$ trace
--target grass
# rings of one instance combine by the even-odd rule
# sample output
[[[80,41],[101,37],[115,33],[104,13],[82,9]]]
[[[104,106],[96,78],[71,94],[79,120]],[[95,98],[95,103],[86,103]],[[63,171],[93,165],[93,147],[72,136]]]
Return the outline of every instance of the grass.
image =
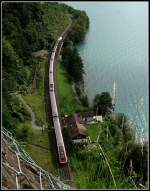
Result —
[[[32,109],[35,114],[36,118],[36,124],[39,126],[43,126],[43,124],[45,128],[44,131],[39,130],[31,128],[31,120],[26,120],[22,123],[18,123],[17,128],[24,128],[22,127],[28,128],[28,134],[27,139],[23,142],[24,148],[31,156],[36,163],[44,169],[54,174],[54,175],[58,175],[57,167],[55,161],[54,163],[54,159],[55,155],[51,148],[55,146],[52,143],[52,132],[47,129],[48,125],[46,121],[45,105],[44,92],[44,84],[45,68],[45,64],[48,62],[44,60],[41,60],[40,63],[39,75],[37,88],[35,92],[31,94],[31,93],[25,95],[21,95],[26,102]]]
[[[96,123],[98,124],[94,124],[86,125],[86,127],[88,130],[88,134],[90,137],[91,141],[96,141],[99,133],[100,133],[100,131],[101,127],[102,127],[100,123]]]
[[[33,94],[28,94],[24,96],[23,97],[23,98],[26,102],[32,109],[35,114],[36,118],[36,124],[40,126],[47,125],[46,122],[46,118],[44,112],[45,114],[45,110],[43,96],[39,95],[35,93]]]
[[[96,148],[91,148],[89,152],[89,146],[86,148],[82,149],[82,151],[76,151],[76,153],[71,155],[71,165],[72,165],[76,175],[75,176],[75,182],[77,187],[81,189],[85,189],[96,188],[96,189],[101,188],[106,188],[106,185],[109,184],[110,180],[110,174],[108,170],[107,172],[107,168],[105,162],[103,158],[99,149],[95,147]],[[108,182],[106,182],[106,176],[108,180]],[[102,181],[102,180],[105,176],[105,180]]]
[[[27,145],[25,147],[26,150],[37,163],[40,166],[44,169],[54,174],[54,175],[58,175],[58,174],[57,170],[53,164],[53,158],[50,148],[49,142],[48,131],[44,131],[36,130],[32,129],[30,132],[27,142]]]
[[[18,126],[18,128],[24,128],[22,127],[28,128],[28,135],[27,140],[24,141],[26,142],[22,142],[24,148],[30,155],[32,159],[36,161],[36,163],[44,169],[50,172],[53,172],[53,174],[58,175],[57,171],[53,164],[52,154],[50,150],[49,139],[48,135],[48,131],[46,130],[42,132],[41,130],[32,129],[31,126],[31,122],[32,121],[28,120],[23,123],[19,123]]]
[[[101,151],[97,146],[96,148],[96,144],[89,144],[88,146],[81,150],[74,150],[71,154],[70,160],[71,162],[71,166],[75,174],[74,179],[76,187],[80,189],[114,189],[116,188],[114,182],[115,181],[118,190],[119,189],[129,188],[131,189],[135,188],[134,184],[127,178],[122,176],[120,170],[115,168],[119,168],[119,164],[115,164],[117,162],[115,157],[111,158],[108,157],[108,153],[105,152],[105,157],[107,154],[107,161],[108,159],[110,165],[110,169],[109,168],[104,157],[102,152]],[[113,153],[113,149],[109,152]],[[113,173],[114,179],[115,180],[113,180],[112,176]],[[111,169],[112,173],[112,174],[111,174],[110,170]]]
[[[127,178],[122,176],[120,169],[120,163],[117,158],[116,151],[121,150],[119,149],[120,145],[118,143],[115,147],[114,142],[114,140],[109,136],[107,142],[106,135],[106,130],[107,124],[104,120],[104,123],[100,124],[100,123],[88,125],[86,126],[88,129],[88,133],[90,137],[92,142],[96,141],[99,134],[100,138],[99,140],[102,144],[102,151],[97,143],[90,143],[85,147],[79,150],[73,150],[70,155],[71,155],[70,159],[72,168],[75,173],[74,181],[77,188],[84,189],[89,189],[93,188],[98,189],[115,189],[116,187],[120,189],[123,188],[131,188],[129,189],[135,188],[134,184]]]
[[[38,87],[35,91],[34,93],[30,93],[23,96],[22,96],[23,98],[32,109],[35,114],[37,121],[36,120],[37,125],[42,126],[47,126],[46,121],[45,109],[44,92],[44,70],[46,62],[45,60],[44,60],[40,62],[40,69],[39,71],[40,77],[38,81]]]
[[[57,73],[57,83],[58,91],[60,102],[60,109],[62,114],[71,114],[75,112],[81,111],[85,109],[81,104],[81,103],[78,102],[72,89],[71,83],[67,80],[67,75],[64,69],[61,64],[57,63],[56,69]]]

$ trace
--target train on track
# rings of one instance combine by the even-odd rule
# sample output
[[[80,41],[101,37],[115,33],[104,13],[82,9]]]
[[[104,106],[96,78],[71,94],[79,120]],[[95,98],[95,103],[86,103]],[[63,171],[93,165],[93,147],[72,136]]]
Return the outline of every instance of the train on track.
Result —
[[[54,127],[56,139],[57,144],[57,148],[59,163],[62,164],[66,164],[68,161],[66,153],[66,149],[65,148],[63,139],[62,134],[60,122],[59,117],[56,101],[54,85],[54,61],[57,48],[59,44],[62,40],[62,37],[59,37],[52,51],[52,52],[49,65],[49,92],[51,104],[52,111],[52,115]]]

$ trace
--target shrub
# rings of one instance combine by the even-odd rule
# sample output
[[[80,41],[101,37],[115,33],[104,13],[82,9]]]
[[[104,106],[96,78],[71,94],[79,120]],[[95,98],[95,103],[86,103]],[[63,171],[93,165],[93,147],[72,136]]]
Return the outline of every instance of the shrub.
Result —
[[[29,132],[28,128],[23,126],[23,127],[17,129],[16,131],[16,135],[17,139],[22,140],[20,141],[25,141],[27,139],[28,135],[28,130]]]

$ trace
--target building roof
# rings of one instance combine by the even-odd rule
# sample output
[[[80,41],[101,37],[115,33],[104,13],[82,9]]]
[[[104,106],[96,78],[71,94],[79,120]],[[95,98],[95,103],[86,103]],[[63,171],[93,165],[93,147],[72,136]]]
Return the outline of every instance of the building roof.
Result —
[[[94,112],[92,111],[88,111],[86,112],[80,112],[76,115],[81,116],[83,117],[81,118],[86,117],[93,117],[94,116]]]
[[[77,114],[74,114],[72,117],[72,121],[70,127],[70,133],[72,138],[73,138],[79,135],[87,136],[88,132],[87,134],[87,130],[84,125],[79,122],[79,118],[78,118]]]

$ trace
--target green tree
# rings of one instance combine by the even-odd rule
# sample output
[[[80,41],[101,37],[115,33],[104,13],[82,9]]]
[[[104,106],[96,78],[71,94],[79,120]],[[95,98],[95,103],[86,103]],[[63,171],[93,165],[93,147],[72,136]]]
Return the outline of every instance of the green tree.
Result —
[[[84,40],[85,34],[87,32],[89,25],[89,20],[87,16],[85,11],[75,10],[74,10],[71,8],[69,8],[69,11],[72,15],[72,20],[74,21],[72,27],[71,31],[68,36],[70,37],[68,38],[74,42],[74,43],[78,43]]]
[[[84,71],[83,67],[83,63],[76,49],[77,48],[73,48],[69,46],[67,46],[63,51],[62,56],[63,62],[63,66],[64,64],[65,68],[67,71],[68,76],[70,80],[76,83],[78,82],[82,82],[83,80],[83,75]]]
[[[112,99],[109,93],[110,92],[102,92],[101,94],[97,94],[94,99],[93,103],[94,107],[93,105],[94,110],[97,114],[101,114],[103,116],[107,115],[105,114],[110,114],[112,111],[113,110]]]

